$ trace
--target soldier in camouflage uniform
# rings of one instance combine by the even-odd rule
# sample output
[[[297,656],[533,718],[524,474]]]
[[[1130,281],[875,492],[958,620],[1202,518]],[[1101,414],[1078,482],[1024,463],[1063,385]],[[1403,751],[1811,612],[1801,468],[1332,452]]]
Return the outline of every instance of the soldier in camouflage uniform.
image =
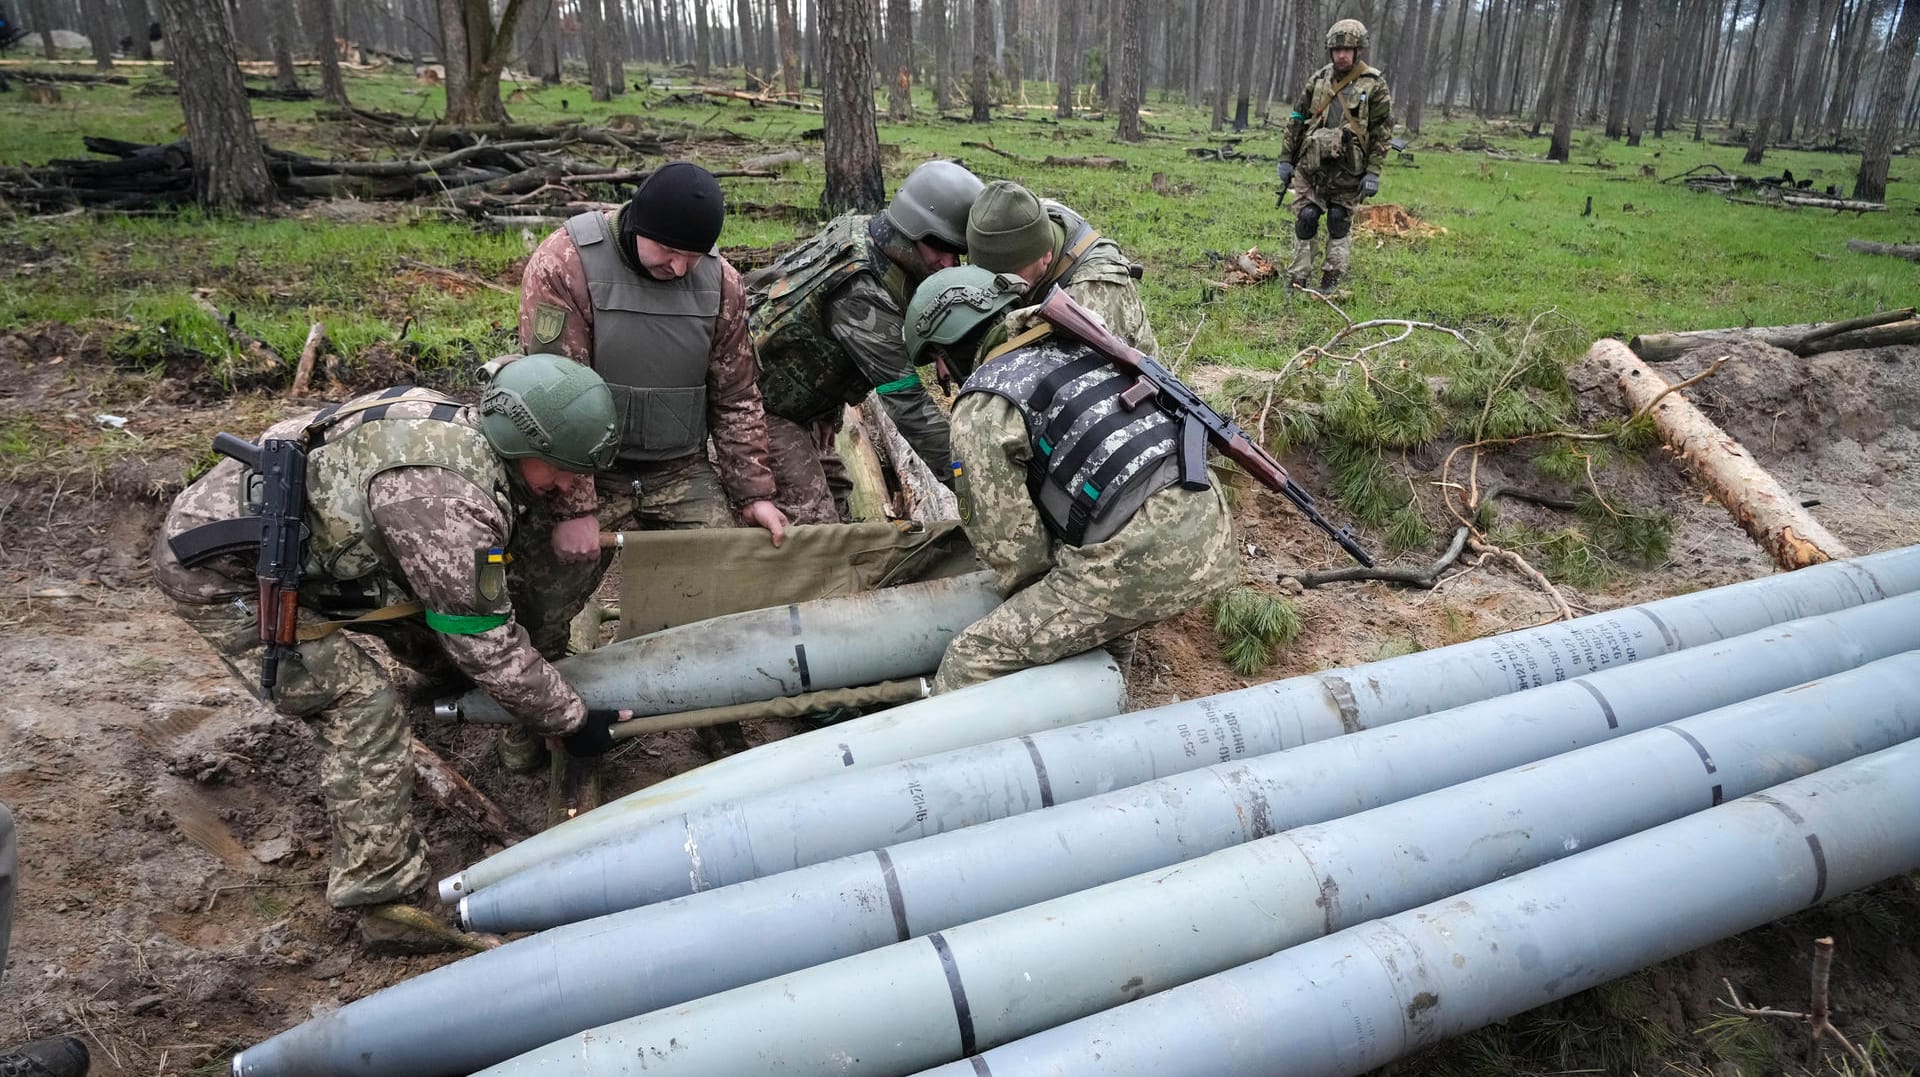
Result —
[[[408,811],[413,786],[408,707],[387,673],[351,638],[362,632],[385,640],[398,660],[431,676],[453,671],[479,685],[523,725],[544,734],[565,735],[576,754],[605,751],[608,714],[592,713],[535,648],[514,612],[521,575],[555,560],[548,537],[521,526],[537,507],[562,503],[590,487],[592,471],[609,463],[618,444],[613,398],[599,376],[562,356],[538,355],[500,365],[477,408],[431,392],[401,386],[272,425],[264,438],[300,441],[307,451],[304,561],[298,613],[302,640],[283,661],[270,703],[282,714],[309,720],[323,748],[321,776],[333,842],[326,898],[337,908],[402,902],[428,880],[424,843]],[[155,582],[238,678],[255,685],[264,648],[258,636],[255,552],[211,539],[206,529],[255,514],[246,467],[224,459],[175,499],[152,553]]]
[[[952,640],[935,677],[934,691],[946,691],[1089,650],[1151,623],[1173,617],[1226,591],[1237,579],[1238,561],[1227,504],[1217,484],[1195,491],[1179,484],[1178,423],[1153,400],[1126,411],[1117,398],[1132,382],[1090,346],[1052,335],[1043,323],[1008,340],[1003,314],[1023,301],[1025,280],[967,265],[936,274],[919,288],[907,313],[907,349],[916,362],[929,352],[977,366],[960,393],[952,412],[953,470],[965,529],[979,557],[994,571],[1005,602]]]
[[[1359,59],[1367,44],[1367,29],[1356,19],[1342,19],[1333,24],[1325,38],[1331,61],[1310,77],[1288,120],[1277,174],[1283,188],[1290,184],[1296,196],[1295,249],[1287,273],[1292,285],[1306,287],[1315,263],[1315,238],[1322,215],[1327,219],[1328,242],[1318,291],[1329,292],[1349,269],[1352,246],[1352,217],[1360,202],[1378,193],[1381,167],[1388,151],[1392,127],[1390,92],[1382,73]]]
[[[1112,332],[1143,353],[1156,356],[1160,351],[1137,287],[1142,268],[1124,256],[1115,242],[1097,232],[1079,215],[1058,202],[1040,199],[1016,182],[996,181],[985,188],[971,209],[966,227],[970,263],[995,273],[1014,273],[1030,285],[1022,306],[1040,304],[1054,286],[1059,285],[1081,306],[1095,313]]]
[[[772,265],[748,275],[745,282],[779,508],[795,523],[815,524],[848,521],[846,472],[832,445],[844,408],[875,392],[905,439],[937,475],[946,476],[950,454],[947,418],[929,396],[914,365],[905,360],[901,313],[916,287],[933,272],[956,265],[965,248],[967,211],[983,185],[972,173],[952,161],[930,161],[916,168],[901,184],[892,202],[878,215],[846,214]]]

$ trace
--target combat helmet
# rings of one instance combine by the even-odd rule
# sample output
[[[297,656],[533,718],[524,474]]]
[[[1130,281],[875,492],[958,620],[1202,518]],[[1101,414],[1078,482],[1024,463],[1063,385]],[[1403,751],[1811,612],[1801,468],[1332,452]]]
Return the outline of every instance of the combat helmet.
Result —
[[[615,408],[612,394],[600,374],[563,356],[536,354],[488,363],[492,375],[480,400],[481,427],[486,440],[500,457],[510,459],[536,457],[567,471],[589,473],[611,466],[618,446]]]
[[[1010,273],[997,274],[975,265],[964,265],[938,271],[921,284],[907,306],[904,317],[904,335],[907,354],[916,365],[921,362],[920,354],[928,344],[951,345],[1020,303],[1028,285],[1022,278]]]
[[[1326,37],[1326,49],[1331,50],[1337,48],[1363,49],[1367,47],[1368,30],[1358,19],[1345,18],[1337,21],[1329,28]]]
[[[907,238],[922,240],[932,235],[957,252],[966,250],[966,224],[970,208],[984,186],[981,180],[960,164],[946,160],[933,160],[918,166],[901,182],[892,200],[881,214]]]

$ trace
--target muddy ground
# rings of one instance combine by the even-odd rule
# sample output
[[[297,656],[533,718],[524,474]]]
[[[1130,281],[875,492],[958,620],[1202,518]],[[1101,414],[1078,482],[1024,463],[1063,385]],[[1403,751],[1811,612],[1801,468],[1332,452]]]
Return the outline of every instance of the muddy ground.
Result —
[[[221,396],[190,363],[158,376],[116,371],[99,338],[52,327],[0,335],[0,432],[23,413],[60,417],[74,452],[8,455],[0,486],[0,795],[15,809],[22,841],[22,903],[0,1002],[0,1044],[65,1030],[87,1039],[102,1075],[218,1073],[227,1053],[446,959],[367,956],[320,895],[327,839],[314,774],[315,750],[299,723],[275,718],[230,678],[148,584],[146,552],[164,505],[215,429],[256,430],[287,404],[261,395]],[[1399,1072],[1626,1072],[1698,1074],[1840,1072],[1832,1055],[1809,1063],[1799,1031],[1714,1025],[1723,975],[1748,998],[1792,1010],[1805,1007],[1810,940],[1832,933],[1840,954],[1833,978],[1837,1022],[1858,1040],[1879,1043],[1882,1071],[1920,1066],[1920,880],[1909,876],[1658,967],[1610,993],[1593,992],[1513,1021],[1493,1037],[1399,1066]],[[1799,358],[1758,346],[1691,393],[1858,553],[1920,542],[1920,348]],[[1553,616],[1552,602],[1516,575],[1488,566],[1457,574],[1429,593],[1349,584],[1297,595],[1307,631],[1260,679],[1279,677],[1536,624]],[[1658,451],[1605,477],[1611,491],[1674,513],[1678,524],[1666,563],[1623,576],[1608,591],[1565,595],[1583,613],[1768,573],[1765,557]],[[1242,686],[1215,658],[1212,630],[1197,612],[1146,632],[1129,678],[1136,707]],[[1337,553],[1271,497],[1239,499],[1246,579],[1271,589],[1281,569],[1334,566]],[[483,732],[422,724],[419,734],[507,810],[530,822],[544,816],[545,781],[502,772]],[[624,747],[609,767],[609,796],[705,761],[691,736],[675,733]],[[437,878],[489,851],[471,826],[422,802],[416,809],[431,841]],[[1618,407],[1604,386],[1582,386],[1583,406],[1594,415]],[[1445,446],[1409,456],[1408,467],[1430,479]],[[1550,527],[1552,510],[1516,504],[1502,510]],[[1289,461],[1309,484],[1323,478],[1305,458]],[[1492,457],[1482,475],[1524,466]],[[1705,359],[1672,363],[1674,374],[1691,374]],[[1621,1038],[1652,1046],[1622,1055]]]

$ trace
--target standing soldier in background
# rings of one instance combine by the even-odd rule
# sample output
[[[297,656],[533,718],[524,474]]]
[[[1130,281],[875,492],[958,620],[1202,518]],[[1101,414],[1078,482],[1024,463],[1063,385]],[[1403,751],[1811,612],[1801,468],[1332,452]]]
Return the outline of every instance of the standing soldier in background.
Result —
[[[746,277],[752,336],[760,365],[759,379],[779,507],[793,523],[816,524],[848,520],[846,471],[832,446],[844,408],[875,392],[905,439],[938,477],[946,478],[950,456],[948,419],[929,396],[905,350],[901,314],[918,285],[936,271],[956,265],[965,251],[967,213],[983,184],[972,173],[953,161],[935,160],[920,165],[902,181],[891,203],[877,215],[846,213],[773,264]]]
[[[974,204],[967,221],[967,243],[970,263],[994,273],[1013,273],[1030,285],[1021,306],[1039,304],[1055,284],[1065,289],[1075,302],[1099,316],[1107,328],[1136,349],[1153,356],[1160,352],[1137,287],[1143,269],[1123,255],[1115,243],[1092,228],[1084,218],[1056,201],[1040,199],[1025,187],[1007,180],[989,183]]]
[[[400,386],[272,425],[262,441],[293,442],[304,455],[304,469],[261,475],[237,459],[225,458],[174,499],[152,552],[154,582],[231,671],[281,714],[307,720],[322,747],[320,771],[332,841],[326,898],[334,908],[364,910],[361,926],[371,939],[419,945],[450,941],[406,905],[429,880],[425,843],[409,811],[414,782],[408,702],[388,671],[350,638],[363,633],[383,640],[395,658],[428,681],[461,675],[486,691],[526,728],[565,738],[574,754],[597,755],[610,746],[608,714],[591,712],[534,647],[518,619],[522,575],[554,560],[549,535],[525,526],[537,507],[561,503],[591,487],[594,472],[610,463],[617,444],[616,415],[608,388],[597,374],[563,357],[537,354],[498,366],[476,407],[426,390]],[[286,615],[299,639],[284,656],[261,639],[259,549],[272,521],[296,521],[304,537]]]
[[[1382,74],[1359,58],[1367,44],[1367,29],[1358,19],[1341,19],[1332,25],[1325,38],[1331,62],[1310,77],[1288,121],[1277,175],[1284,189],[1290,184],[1296,196],[1295,247],[1287,272],[1291,284],[1306,288],[1315,264],[1315,238],[1322,215],[1327,218],[1328,243],[1318,291],[1331,291],[1348,270],[1351,258],[1353,213],[1362,200],[1376,195],[1392,129],[1390,91]]]
[[[1004,602],[951,640],[932,688],[942,693],[1116,642],[1136,629],[1194,608],[1233,586],[1239,572],[1230,514],[1218,482],[1193,490],[1181,482],[1179,422],[1154,398],[1128,410],[1119,398],[1134,382],[1093,346],[1053,333],[1044,321],[1008,340],[1005,314],[1023,302],[1024,279],[968,265],[938,273],[920,287],[907,311],[908,354],[917,361],[932,353],[974,370],[952,408],[953,470],[963,526],[977,554],[994,573]]]
[[[524,271],[519,327],[523,351],[560,353],[599,372],[613,392],[620,429],[616,461],[574,499],[551,509],[537,508],[531,527],[551,534],[557,560],[550,575],[528,574],[524,581],[540,595],[541,616],[526,625],[536,647],[550,659],[564,656],[569,629],[562,611],[578,611],[596,590],[615,556],[599,547],[600,530],[725,527],[739,521],[766,529],[777,546],[788,523],[773,501],[775,490],[741,277],[716,248],[725,217],[722,191],[711,173],[688,162],[671,162],[653,172],[620,211],[575,215],[540,244]],[[498,744],[503,763],[523,772],[541,765],[543,746],[511,728]],[[737,724],[721,730],[731,748],[745,746]],[[710,752],[720,748],[710,728],[701,737]]]

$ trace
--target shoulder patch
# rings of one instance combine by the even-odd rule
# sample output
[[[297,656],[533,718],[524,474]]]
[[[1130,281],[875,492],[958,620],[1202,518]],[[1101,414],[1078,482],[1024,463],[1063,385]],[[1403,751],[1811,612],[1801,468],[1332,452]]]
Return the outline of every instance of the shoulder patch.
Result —
[[[533,331],[536,342],[544,345],[551,344],[559,338],[566,327],[568,316],[567,309],[554,304],[540,303],[536,307],[533,323]]]
[[[489,604],[499,602],[507,593],[506,566],[513,558],[500,547],[483,547],[475,551],[475,566],[476,590],[483,601]]]

